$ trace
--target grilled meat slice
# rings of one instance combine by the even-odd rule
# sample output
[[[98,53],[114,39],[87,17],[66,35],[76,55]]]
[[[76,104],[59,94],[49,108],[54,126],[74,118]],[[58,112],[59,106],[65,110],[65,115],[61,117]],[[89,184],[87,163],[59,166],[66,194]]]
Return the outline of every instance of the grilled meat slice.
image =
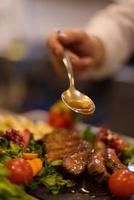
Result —
[[[68,147],[56,149],[49,152],[45,155],[46,159],[48,162],[49,163],[50,163],[55,160],[63,159],[67,154],[73,152],[78,151],[83,148],[88,149],[90,148],[91,150],[91,145],[87,142],[83,140],[81,140],[81,142],[76,145],[68,146]]]
[[[106,163],[105,161],[107,168],[109,168],[110,169],[112,173],[119,169],[125,168],[125,165],[122,164],[117,155],[114,149],[108,148],[106,150]]]
[[[78,145],[81,144],[82,140],[83,139],[78,139],[74,140],[70,140],[60,141],[62,142],[59,141],[58,143],[52,142],[54,143],[47,143],[46,146],[46,152],[48,153],[52,151],[59,150],[67,148],[70,148]]]
[[[82,173],[85,169],[87,165],[90,149],[91,148],[82,148],[82,146],[79,150],[72,152],[66,155],[63,160],[63,166],[66,171],[74,175],[78,175]]]
[[[52,134],[46,135],[44,141],[44,146],[46,153],[45,158],[46,156],[47,161],[50,163],[55,160],[59,160],[59,159],[63,160],[63,167],[65,171],[73,175],[79,175],[85,170],[86,166],[88,170],[88,173],[98,181],[98,182],[107,181],[111,174],[118,169],[125,168],[125,167],[120,161],[116,153],[116,150],[110,148],[106,148],[106,145],[104,148],[96,150],[91,152],[91,144],[81,138],[76,132],[62,129],[56,129],[58,130],[54,130]]]
[[[119,169],[125,168],[125,167],[121,162],[118,157],[114,149],[108,148],[101,150],[97,150],[94,152],[92,152],[90,158],[89,156],[88,167],[88,173],[92,176],[99,182],[105,181],[110,177],[112,173]]]
[[[88,167],[88,173],[92,176],[99,182],[106,181],[110,176],[110,175],[107,171],[107,169],[105,165],[105,150],[99,150],[92,152],[89,157],[88,164],[87,169]]]
[[[66,154],[67,154],[77,149],[77,147],[75,146],[71,147],[70,147],[62,149],[55,150],[48,152],[45,156],[45,157],[48,162],[49,163],[50,163],[55,160],[62,160]]]
[[[80,143],[81,142],[81,138],[79,136],[76,132],[63,129],[57,129],[53,131],[53,133],[46,135],[44,139],[44,145],[46,153],[50,152],[57,149],[62,149],[67,147],[71,147],[76,145]]]
[[[91,147],[91,145],[87,142],[80,138],[80,137],[76,132],[62,129],[57,129],[52,133],[46,136],[44,140],[44,145],[47,155],[46,153],[46,158],[49,163],[55,160],[59,159],[63,159],[65,155],[72,152],[77,151],[83,148],[86,149],[92,148]]]

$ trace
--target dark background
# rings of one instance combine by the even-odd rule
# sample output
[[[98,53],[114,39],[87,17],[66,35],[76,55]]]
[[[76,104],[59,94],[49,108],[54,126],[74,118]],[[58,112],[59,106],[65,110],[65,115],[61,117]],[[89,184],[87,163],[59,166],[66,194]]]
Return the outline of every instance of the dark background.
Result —
[[[65,78],[59,78],[54,71],[53,68],[48,60],[25,60],[17,62],[12,62],[1,58],[0,63],[0,107],[6,109],[14,111],[19,113],[37,109],[49,110],[50,106],[57,100],[60,99],[61,94],[68,86],[68,80],[65,80]],[[98,82],[84,81],[77,82],[77,88],[91,97],[94,101],[96,105],[96,111],[94,115],[88,118],[82,118],[86,123],[90,123],[93,125],[101,126],[105,126],[119,132],[129,135],[134,136],[134,81],[133,74],[134,76],[133,60],[124,66],[120,72],[116,74],[116,76]]]

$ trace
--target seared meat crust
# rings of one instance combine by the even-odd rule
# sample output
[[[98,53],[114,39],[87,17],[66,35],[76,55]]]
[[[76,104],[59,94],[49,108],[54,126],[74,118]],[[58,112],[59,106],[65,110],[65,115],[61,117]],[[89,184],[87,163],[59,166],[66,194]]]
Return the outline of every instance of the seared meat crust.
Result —
[[[70,153],[65,156],[63,160],[63,166],[66,171],[74,175],[78,175],[82,173],[85,169],[87,165],[90,149],[89,149],[82,147],[76,151]]]
[[[76,132],[62,129],[58,130],[57,128],[52,134],[46,135],[45,139],[44,140],[44,144],[45,150],[47,154],[46,153],[46,158],[49,163],[55,160],[59,159],[63,159],[69,153],[74,152],[78,151],[77,152],[81,149],[87,149],[91,148],[91,145],[86,141],[85,141],[82,139],[80,137]]]
[[[114,149],[108,148],[106,150],[106,162],[105,160],[106,165],[111,171],[112,173],[119,169],[125,168],[125,165],[122,164],[117,155]]]
[[[105,181],[110,177],[110,175],[107,171],[107,169],[105,165],[105,151],[103,150],[98,150],[96,151],[91,153],[88,161],[88,167],[87,165],[88,171],[88,173],[95,178],[98,182]]]
[[[76,132],[62,129],[52,131],[54,132],[50,134],[45,136],[44,143],[44,147],[46,152],[45,156],[48,162],[49,163],[50,163],[55,160],[63,160],[63,167],[65,171],[73,175],[79,175],[87,168],[89,174],[97,180],[98,182],[107,181],[110,176],[114,172],[118,169],[125,168],[125,167],[121,162],[118,157],[115,150],[113,149],[104,147],[103,149],[93,150],[91,151],[91,144],[81,138]]]
[[[92,152],[89,158],[88,163],[88,173],[92,176],[98,181],[100,182],[105,181],[110,177],[112,173],[119,169],[125,168],[125,167],[121,162],[118,157],[114,149],[108,148],[102,150],[98,150],[94,152]]]
[[[61,149],[72,146],[74,146],[81,142],[82,139],[79,136],[76,132],[63,129],[58,129],[54,130],[51,134],[46,135],[44,139],[44,145],[46,153],[50,152],[54,150]]]

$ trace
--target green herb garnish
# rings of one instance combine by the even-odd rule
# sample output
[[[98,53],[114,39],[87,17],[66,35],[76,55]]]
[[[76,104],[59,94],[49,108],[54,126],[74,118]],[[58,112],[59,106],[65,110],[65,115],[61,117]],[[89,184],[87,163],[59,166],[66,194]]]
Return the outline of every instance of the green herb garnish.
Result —
[[[92,129],[88,127],[88,128],[85,129],[82,133],[83,138],[88,141],[92,143],[94,143],[96,138],[96,137],[95,133],[91,130]]]
[[[32,135],[30,139],[30,141],[28,146],[26,150],[25,151],[25,152],[32,153],[38,153],[41,158],[43,156],[43,152],[42,147],[40,144],[35,141],[33,135]]]
[[[68,187],[72,187],[74,184],[74,182],[70,180],[66,179],[64,179],[64,177],[58,172],[57,171],[55,167],[53,166],[57,166],[61,165],[61,161],[57,160],[58,161],[52,161],[54,162],[50,165],[46,163],[45,166],[46,167],[43,167],[39,174],[35,179],[31,185],[30,187],[31,189],[35,189],[39,184],[43,184],[49,191],[51,191],[52,194],[58,194],[61,189],[65,186]]]
[[[122,160],[124,164],[128,165],[130,163],[134,163],[134,146],[129,146],[125,148],[124,148],[122,152]]]

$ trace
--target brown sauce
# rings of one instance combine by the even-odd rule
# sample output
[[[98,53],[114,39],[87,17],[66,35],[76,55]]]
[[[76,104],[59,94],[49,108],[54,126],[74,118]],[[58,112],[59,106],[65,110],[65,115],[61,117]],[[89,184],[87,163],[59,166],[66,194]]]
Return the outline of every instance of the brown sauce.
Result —
[[[92,107],[92,105],[90,101],[84,100],[83,101],[77,100],[71,100],[69,103],[70,106],[79,111],[79,113],[83,114],[84,115],[89,115],[93,113],[95,111],[91,109]]]

